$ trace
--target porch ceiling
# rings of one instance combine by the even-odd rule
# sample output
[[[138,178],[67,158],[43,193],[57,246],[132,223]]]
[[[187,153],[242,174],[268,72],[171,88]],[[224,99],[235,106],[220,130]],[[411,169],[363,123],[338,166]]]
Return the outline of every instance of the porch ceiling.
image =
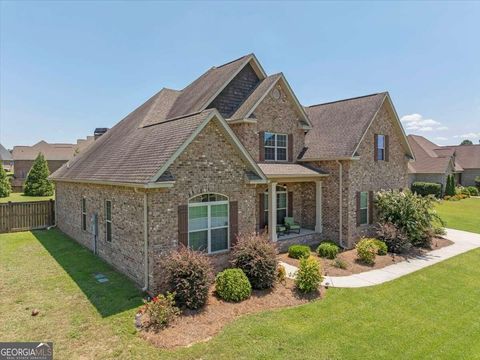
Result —
[[[298,164],[284,163],[259,163],[258,165],[263,172],[269,180],[272,180],[284,182],[303,182],[320,180],[325,177],[329,175],[329,174],[320,169],[314,167]]]

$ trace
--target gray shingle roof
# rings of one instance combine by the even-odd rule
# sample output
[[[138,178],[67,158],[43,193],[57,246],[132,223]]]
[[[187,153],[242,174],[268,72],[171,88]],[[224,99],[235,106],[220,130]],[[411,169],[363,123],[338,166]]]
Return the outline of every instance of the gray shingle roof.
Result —
[[[456,161],[460,164],[463,169],[480,169],[480,145],[474,144],[476,145],[464,145],[454,146],[442,147],[442,149],[446,148],[455,149],[455,157]]]
[[[273,177],[315,177],[328,175],[327,173],[320,169],[309,166],[305,166],[298,164],[287,164],[271,163],[260,163],[259,166],[263,172],[268,178]]]
[[[313,127],[307,134],[305,140],[305,145],[306,149],[302,155],[302,160],[326,159],[333,158],[352,157],[357,146],[368,127],[371,121],[382,104],[387,94],[387,92],[360,97],[311,106],[305,108]]]
[[[415,156],[415,161],[409,163],[409,173],[443,174],[447,171],[448,167],[452,160],[452,156],[448,153],[440,154],[434,151],[439,147],[422,136],[412,135],[408,135],[408,140]]]
[[[11,154],[1,143],[0,145],[0,161],[12,161],[13,159]]]

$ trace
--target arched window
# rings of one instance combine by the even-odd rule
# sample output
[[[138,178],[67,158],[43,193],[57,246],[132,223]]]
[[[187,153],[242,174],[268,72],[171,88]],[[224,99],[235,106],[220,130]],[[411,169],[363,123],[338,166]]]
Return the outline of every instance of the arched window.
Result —
[[[214,253],[224,251],[229,249],[229,205],[228,198],[223,195],[213,193],[197,195],[190,199],[188,209],[188,246],[194,250],[201,251],[205,251],[209,253]]]
[[[277,224],[284,224],[284,218],[289,216],[288,211],[288,203],[287,188],[284,186],[278,185],[276,186],[277,202]],[[265,212],[264,217],[265,224],[268,225],[268,211],[269,207],[268,194],[267,190],[264,197],[264,208]]]

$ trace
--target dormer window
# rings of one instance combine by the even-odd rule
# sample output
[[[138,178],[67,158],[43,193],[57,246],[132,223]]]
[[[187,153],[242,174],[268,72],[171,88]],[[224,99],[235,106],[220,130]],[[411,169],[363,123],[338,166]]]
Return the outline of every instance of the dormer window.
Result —
[[[288,137],[286,134],[282,134],[266,132],[264,134],[264,145],[265,161],[287,161],[287,157]]]

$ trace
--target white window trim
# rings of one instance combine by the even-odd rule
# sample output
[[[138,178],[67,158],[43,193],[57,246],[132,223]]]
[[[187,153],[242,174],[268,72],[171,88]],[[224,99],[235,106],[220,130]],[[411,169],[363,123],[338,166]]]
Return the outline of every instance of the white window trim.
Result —
[[[104,207],[105,205],[105,241],[109,243],[112,243],[113,238],[112,215],[112,209],[113,209],[111,200],[105,200]],[[110,220],[108,220],[107,213],[107,203],[110,203]],[[108,223],[110,223],[110,234],[111,240],[108,240]]]
[[[81,200],[81,225],[82,231],[87,231],[87,212],[86,208],[87,206],[86,201],[86,197],[83,196]]]
[[[366,210],[366,221],[367,222],[363,223],[361,221],[360,219],[360,226],[364,226],[369,224],[369,208],[370,204],[369,203],[370,201],[369,196],[369,192],[367,191],[364,191],[360,192],[360,206],[359,210],[361,214],[362,210]],[[366,194],[366,207],[362,208],[361,205],[361,198],[363,193]]]
[[[194,232],[207,231],[207,254],[217,254],[227,252],[230,250],[230,213],[229,202],[228,197],[222,194],[214,193],[207,193],[210,194],[215,194],[220,195],[227,198],[227,200],[207,202],[189,203],[188,206],[188,219],[187,226],[189,226],[190,216],[190,208],[195,207],[203,206],[207,206],[207,215],[208,223],[207,228],[199,229],[192,231],[188,230],[188,246],[190,249],[190,233]],[[227,205],[227,216],[228,226],[211,227],[211,205]],[[227,227],[227,249],[220,250],[212,252],[211,249],[211,230],[222,229]],[[204,194],[200,194],[190,198],[192,199],[198,196]]]
[[[285,210],[286,216],[287,217],[291,215],[288,212],[288,191],[286,186],[284,186],[278,185],[277,188],[279,187],[283,188],[285,190],[280,190],[280,191],[277,189],[276,194],[283,193],[285,193],[286,202],[284,203],[286,204],[285,208],[279,208],[278,205],[278,201],[277,204],[277,213],[278,215],[278,210]],[[267,205],[265,206],[264,207],[264,212],[266,213],[266,217],[267,221],[265,221],[265,224],[268,224],[268,191],[267,191],[263,194],[265,194],[265,200]]]
[[[385,161],[385,138],[386,138],[384,134],[377,134],[377,161]],[[381,153],[383,154],[382,159],[379,159],[378,153],[379,155],[379,150],[380,150],[384,151]],[[380,147],[380,142],[379,140],[381,136],[383,139],[383,147]]]
[[[265,132],[263,141],[264,145],[264,149],[268,148],[273,148],[275,157],[274,159],[266,159],[266,151],[264,150],[265,154],[265,161],[287,162],[288,162],[288,134],[280,133],[269,132]],[[275,145],[266,145],[265,143],[266,139],[264,138],[268,135],[273,135],[274,137],[274,141]],[[285,136],[285,146],[278,146],[277,143],[277,136],[280,135]],[[277,154],[278,156],[278,149],[285,149],[285,160],[279,160]]]

